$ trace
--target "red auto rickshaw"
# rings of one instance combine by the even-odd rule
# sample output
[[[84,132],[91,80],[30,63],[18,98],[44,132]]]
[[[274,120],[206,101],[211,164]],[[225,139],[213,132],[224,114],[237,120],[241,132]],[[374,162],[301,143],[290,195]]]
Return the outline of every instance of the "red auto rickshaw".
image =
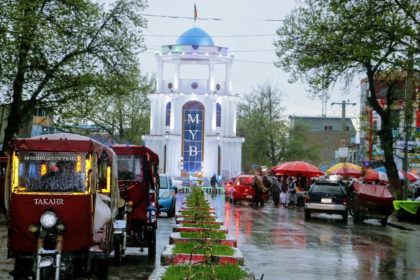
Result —
[[[357,182],[353,182],[349,190],[350,206],[349,210],[355,224],[361,222],[365,219],[379,219],[383,226],[387,225],[388,217],[392,214],[394,209],[393,204],[393,197],[385,185],[365,184]]]
[[[140,247],[140,251],[144,248],[148,248],[148,256],[154,258],[156,253],[156,241],[157,219],[159,209],[157,199],[159,178],[158,173],[159,160],[158,155],[148,148],[143,146],[131,145],[113,145],[112,148],[116,154],[118,159],[118,184],[121,198],[124,200],[124,207],[120,213],[118,223],[121,227],[120,235],[116,236],[116,243],[118,247],[121,244],[128,247]],[[117,265],[121,264],[125,248],[115,247],[115,262]]]
[[[6,180],[5,198],[8,232],[8,257],[15,259],[14,270],[10,273],[16,279],[72,279],[76,276],[95,274],[98,279],[107,279],[108,270],[107,259],[113,247],[113,222],[118,211],[117,204],[118,200],[117,171],[116,156],[113,150],[90,138],[73,134],[60,133],[31,138],[13,140]]]
[[[6,211],[4,201],[5,184],[6,178],[6,174],[8,159],[8,157],[0,157],[0,210],[2,214],[6,213]]]

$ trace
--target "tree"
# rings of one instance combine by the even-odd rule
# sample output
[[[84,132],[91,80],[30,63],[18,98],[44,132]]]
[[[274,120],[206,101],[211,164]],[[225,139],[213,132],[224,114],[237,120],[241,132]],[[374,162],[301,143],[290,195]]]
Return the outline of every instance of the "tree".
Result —
[[[286,140],[285,144],[283,148],[282,157],[278,162],[295,161],[299,160],[311,162],[317,165],[320,161],[319,150],[319,143],[313,143],[308,136],[309,132],[309,128],[304,124],[300,122],[296,122],[288,127],[288,136]]]
[[[312,155],[308,157],[307,149],[303,148],[306,137],[303,135],[306,131],[302,126],[296,127],[300,131],[296,131],[294,127],[289,127],[286,121],[281,117],[282,112],[281,101],[282,94],[280,89],[268,82],[266,82],[255,89],[249,94],[244,97],[244,102],[239,105],[238,116],[238,133],[246,138],[243,148],[243,161],[246,168],[249,168],[251,164],[256,163],[263,165],[275,166],[280,162],[293,158],[295,156],[300,156],[300,159],[307,158],[313,158]]]
[[[419,18],[419,6],[418,1],[398,0],[386,0],[382,1],[368,0],[353,1],[349,0],[307,0],[303,6],[296,9],[285,19],[282,25],[277,31],[279,38],[275,43],[279,60],[276,65],[292,73],[293,80],[301,79],[307,82],[315,93],[319,93],[324,86],[329,87],[340,81],[350,82],[353,77],[361,73],[366,76],[370,93],[368,99],[369,106],[378,113],[382,120],[382,127],[378,132],[384,152],[385,164],[390,183],[390,188],[396,200],[402,197],[398,173],[393,156],[393,138],[391,120],[392,109],[398,97],[395,87],[398,81],[406,77],[408,72],[419,70],[414,68],[415,63],[409,63],[410,59],[419,59],[419,53],[415,53],[414,58],[408,54],[419,46],[415,21]],[[379,79],[387,85],[385,94],[386,106],[382,107],[378,101],[379,93],[375,84]],[[414,19],[407,17],[407,12],[413,12]]]
[[[35,108],[40,107],[53,112],[63,106],[93,98],[98,100],[110,92],[103,90],[105,85],[115,85],[125,81],[132,71],[137,68],[136,55],[143,50],[142,30],[145,26],[145,22],[140,15],[145,6],[142,0],[118,0],[108,8],[88,0],[50,1],[41,0],[26,0],[22,1],[0,1],[0,84],[0,90],[3,94],[2,103],[10,104],[10,111],[5,131],[3,153],[12,137],[17,134],[19,128],[31,118]]]
[[[57,112],[55,126],[60,129],[66,131],[89,134],[89,130],[80,132],[80,124],[91,124],[111,136],[112,142],[117,143],[141,144],[141,140],[140,136],[148,133],[150,120],[150,103],[148,98],[148,94],[154,91],[154,77],[141,76],[137,71],[132,71],[131,80],[124,81],[123,85],[119,84],[103,90],[113,92],[97,101],[94,95],[89,99],[85,99],[84,102],[72,102],[66,107]]]

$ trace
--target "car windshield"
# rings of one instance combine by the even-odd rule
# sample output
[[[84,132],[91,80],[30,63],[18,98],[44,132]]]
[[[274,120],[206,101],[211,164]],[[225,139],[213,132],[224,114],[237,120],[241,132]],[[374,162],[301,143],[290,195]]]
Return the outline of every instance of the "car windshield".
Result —
[[[143,180],[142,167],[142,158],[138,155],[119,155],[118,158],[118,178],[121,180],[137,180],[141,182]]]
[[[338,185],[329,185],[319,184],[315,184],[312,189],[312,192],[318,192],[333,194],[343,194],[343,193],[340,186]]]
[[[169,189],[170,185],[169,187],[168,181],[170,181],[166,179],[168,178],[164,176],[160,176],[160,189]]]
[[[86,163],[86,154],[73,152],[57,152],[53,153],[49,152],[19,152],[17,156],[19,158],[18,181],[18,192],[81,192],[85,191],[86,183],[86,173],[85,169]]]

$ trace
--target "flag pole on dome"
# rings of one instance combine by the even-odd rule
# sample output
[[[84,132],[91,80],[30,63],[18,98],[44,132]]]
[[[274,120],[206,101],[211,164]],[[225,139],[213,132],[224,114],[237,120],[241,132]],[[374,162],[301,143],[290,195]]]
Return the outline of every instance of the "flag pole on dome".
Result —
[[[196,3],[194,3],[194,26],[197,19],[198,14],[197,11]]]

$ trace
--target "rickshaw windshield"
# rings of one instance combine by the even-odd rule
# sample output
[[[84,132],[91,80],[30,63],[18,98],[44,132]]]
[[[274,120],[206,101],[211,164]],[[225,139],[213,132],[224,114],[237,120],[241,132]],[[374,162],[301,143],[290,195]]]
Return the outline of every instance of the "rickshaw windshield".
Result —
[[[19,152],[18,156],[19,160],[18,181],[18,192],[84,192],[86,188],[86,153],[66,152]]]
[[[142,164],[142,157],[138,155],[118,155],[118,179],[121,180],[136,180],[141,182],[143,181]]]

